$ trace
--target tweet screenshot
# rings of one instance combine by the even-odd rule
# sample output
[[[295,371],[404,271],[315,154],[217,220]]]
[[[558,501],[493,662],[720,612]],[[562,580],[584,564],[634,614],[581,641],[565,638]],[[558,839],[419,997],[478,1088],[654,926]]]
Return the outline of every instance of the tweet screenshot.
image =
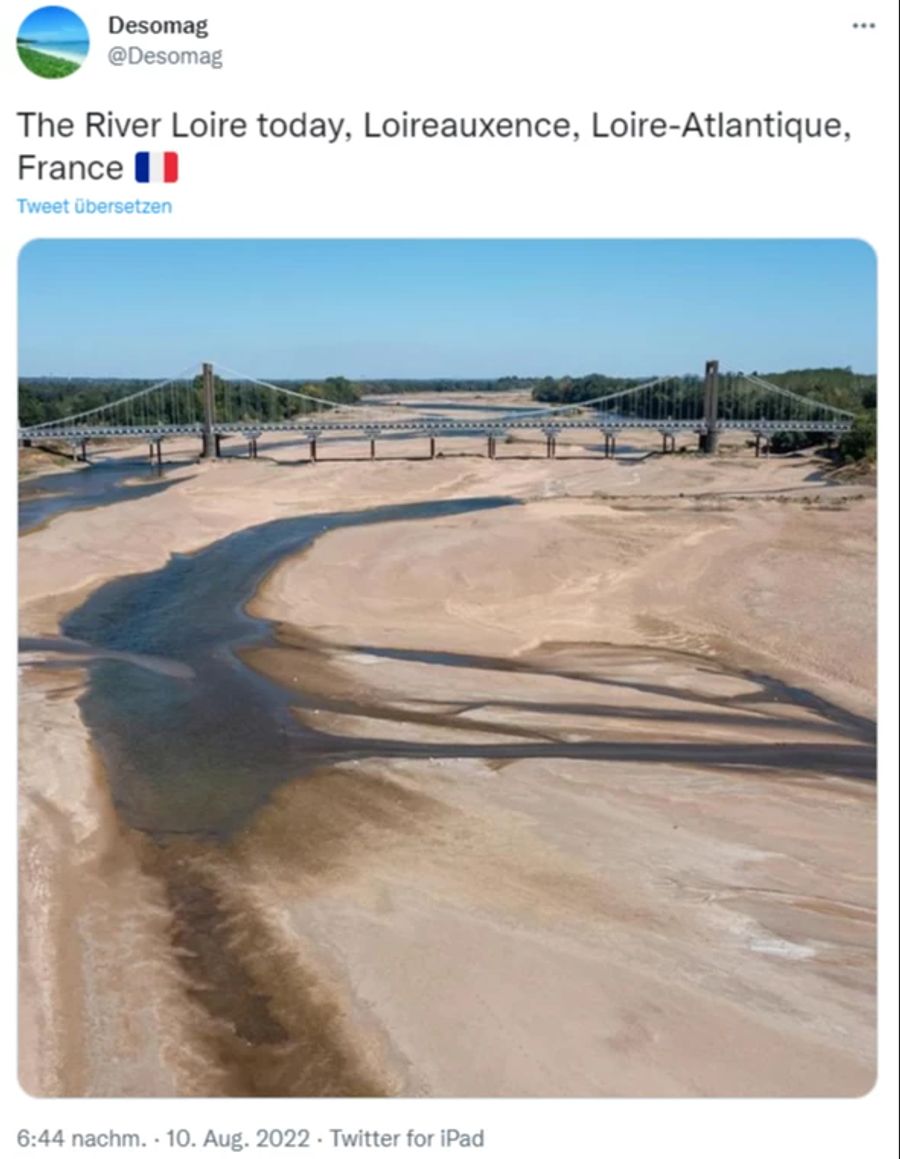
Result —
[[[533,1159],[838,1159],[895,1154],[897,1057],[897,10],[889,0],[523,4],[497,0],[208,1],[13,0],[4,6],[3,337],[7,541],[3,742],[6,750],[1,1156],[251,1156]]]

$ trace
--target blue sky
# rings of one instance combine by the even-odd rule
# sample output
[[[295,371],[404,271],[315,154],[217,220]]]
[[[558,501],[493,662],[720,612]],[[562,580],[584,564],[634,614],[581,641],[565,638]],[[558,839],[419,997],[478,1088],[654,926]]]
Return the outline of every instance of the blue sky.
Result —
[[[23,21],[17,34],[24,39],[39,41],[47,44],[87,40],[87,29],[81,19],[69,9],[57,6],[48,6],[36,10]]]
[[[259,377],[433,377],[607,373],[615,376],[702,372],[705,360],[718,357],[724,369],[762,372],[812,366],[852,366],[858,373],[875,370],[875,254],[856,241],[532,241],[231,241],[44,241],[28,244],[20,255],[20,375],[162,377],[207,359]]]

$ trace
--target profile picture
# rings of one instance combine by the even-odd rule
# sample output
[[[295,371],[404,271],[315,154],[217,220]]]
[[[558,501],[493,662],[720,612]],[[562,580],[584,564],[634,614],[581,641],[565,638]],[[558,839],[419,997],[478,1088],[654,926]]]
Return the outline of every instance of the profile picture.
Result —
[[[49,79],[63,78],[77,71],[86,59],[89,49],[89,35],[86,25],[76,13],[62,6],[46,6],[33,11],[20,25],[17,36],[17,49],[23,64],[35,75]]]

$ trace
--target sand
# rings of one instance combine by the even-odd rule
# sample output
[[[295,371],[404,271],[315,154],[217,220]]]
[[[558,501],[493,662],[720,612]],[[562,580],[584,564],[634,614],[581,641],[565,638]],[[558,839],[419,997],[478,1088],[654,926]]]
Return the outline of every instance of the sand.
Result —
[[[343,736],[396,738],[433,746],[423,757],[349,758],[286,785],[228,847],[157,849],[118,823],[75,702],[84,673],[27,667],[23,677],[22,1084],[40,1094],[858,1095],[874,1082],[874,785],[859,774],[874,710],[874,490],[863,483],[831,486],[810,458],[755,460],[736,449],[711,462],[680,455],[604,463],[570,447],[570,459],[504,458],[397,459],[285,469],[304,452],[287,444],[266,460],[183,466],[179,486],[123,505],[69,513],[20,541],[22,633],[54,634],[64,613],[110,577],[149,570],[244,526],[289,514],[452,497],[512,495],[520,505],[410,524],[384,524],[333,531],[273,571],[250,609],[277,622],[282,645],[258,649],[246,660],[309,695],[306,722]],[[809,774],[802,749],[833,752],[832,775]],[[768,746],[781,754],[770,770],[739,754]],[[141,971],[138,992],[112,968],[123,959]],[[812,695],[797,703],[778,690],[789,685]]]

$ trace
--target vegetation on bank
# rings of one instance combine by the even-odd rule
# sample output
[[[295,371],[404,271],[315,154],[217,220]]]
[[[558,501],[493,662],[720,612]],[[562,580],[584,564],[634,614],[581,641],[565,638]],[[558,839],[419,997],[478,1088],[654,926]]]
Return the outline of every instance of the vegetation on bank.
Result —
[[[875,461],[877,445],[877,379],[875,375],[856,374],[848,368],[820,368],[761,374],[764,379],[799,394],[841,409],[853,412],[855,416],[853,430],[839,438],[837,449],[841,461]],[[814,435],[783,434],[773,437],[773,450],[786,451],[814,445],[822,440]]]
[[[47,79],[56,79],[68,76],[79,69],[80,64],[75,62],[46,54],[35,50],[20,42],[17,47],[20,58],[27,68],[34,74]]]

